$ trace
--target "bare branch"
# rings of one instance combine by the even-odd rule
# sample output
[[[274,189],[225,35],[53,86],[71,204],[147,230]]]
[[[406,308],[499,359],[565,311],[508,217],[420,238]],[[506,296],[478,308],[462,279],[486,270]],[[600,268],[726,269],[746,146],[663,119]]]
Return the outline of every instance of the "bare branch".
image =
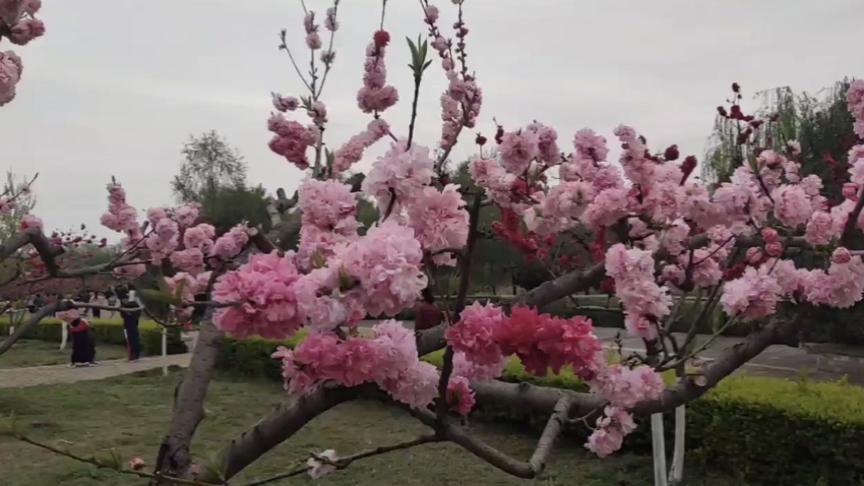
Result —
[[[119,468],[109,464],[100,461],[93,457],[84,457],[37,441],[25,436],[19,435],[16,438],[21,441],[48,451],[74,460],[80,462],[92,465],[98,468],[111,470],[120,474],[136,476],[142,478],[157,478],[168,480],[173,484],[186,485],[207,486],[215,484],[164,476],[160,476],[144,471],[137,471]]]
[[[357,453],[329,462],[329,464],[340,470],[346,468],[356,461],[365,458],[384,454],[398,450],[402,450],[429,443],[436,442],[439,440],[433,435],[426,435],[410,440],[386,446],[381,446],[365,451]],[[302,466],[287,473],[282,474],[265,479],[245,484],[241,486],[260,486],[299,475],[309,470],[310,466]]]

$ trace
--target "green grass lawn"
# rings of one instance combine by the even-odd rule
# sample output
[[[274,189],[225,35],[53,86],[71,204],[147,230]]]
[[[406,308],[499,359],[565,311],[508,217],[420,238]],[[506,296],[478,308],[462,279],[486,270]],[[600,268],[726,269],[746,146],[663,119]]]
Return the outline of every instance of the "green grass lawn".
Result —
[[[69,363],[71,354],[71,341],[63,351],[59,350],[59,342],[21,339],[8,351],[0,356],[0,369],[35,366],[62,364]],[[101,361],[125,358],[127,354],[125,346],[102,344],[96,342],[96,360]]]
[[[107,456],[113,448],[124,460],[137,455],[152,464],[160,439],[166,430],[177,375],[163,376],[125,376],[98,382],[4,390],[0,394],[0,414],[16,413],[18,428],[32,437],[84,455]],[[522,481],[497,471],[456,446],[448,444],[434,444],[361,461],[318,482],[324,485],[513,485],[518,484],[647,486],[653,484],[650,457],[625,454],[601,461],[587,453],[581,444],[564,440],[559,445],[547,473],[537,481]],[[412,438],[428,430],[400,409],[370,402],[350,402],[342,405],[313,421],[309,426],[247,469],[235,484],[289,470],[310,452],[333,448],[343,454]],[[206,417],[200,428],[193,450],[199,458],[213,457],[225,442],[252,424],[273,405],[282,400],[282,390],[277,383],[220,378],[211,385]],[[75,486],[145,484],[132,478],[79,463],[38,449],[9,437],[0,437],[0,484],[14,486],[66,485]],[[534,446],[536,436],[511,426],[473,423],[473,427],[481,437],[511,454],[528,459]],[[729,479],[697,477],[688,484],[720,486],[742,484]],[[311,480],[303,476],[292,483],[309,484]]]

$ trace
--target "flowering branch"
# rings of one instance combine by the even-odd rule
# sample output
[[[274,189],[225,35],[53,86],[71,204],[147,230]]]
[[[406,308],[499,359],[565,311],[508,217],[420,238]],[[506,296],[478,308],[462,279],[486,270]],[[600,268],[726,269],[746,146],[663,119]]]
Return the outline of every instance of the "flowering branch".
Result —
[[[366,458],[384,454],[395,451],[407,449],[422,445],[440,441],[435,435],[427,435],[418,437],[414,439],[390,445],[377,447],[333,460],[319,456],[315,458],[320,460],[326,464],[340,470],[347,468],[355,461]],[[243,484],[242,486],[260,486],[299,475],[310,470],[311,466],[306,465],[297,468],[287,473],[280,474],[266,479]]]

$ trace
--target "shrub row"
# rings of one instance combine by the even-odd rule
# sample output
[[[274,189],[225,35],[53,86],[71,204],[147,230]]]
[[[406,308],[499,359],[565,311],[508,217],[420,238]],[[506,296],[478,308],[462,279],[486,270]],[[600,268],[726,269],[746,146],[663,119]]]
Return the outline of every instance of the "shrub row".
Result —
[[[845,383],[818,383],[742,375],[727,378],[717,388],[687,406],[687,467],[719,468],[741,477],[750,484],[803,485],[819,484],[832,485],[858,484],[864,480],[864,389]],[[291,345],[300,339],[287,343],[253,339],[241,342],[225,339],[217,365],[220,369],[251,376],[262,376],[281,381],[280,363],[269,357],[278,345]],[[587,386],[569,371],[540,378],[528,374],[517,359],[508,361],[502,380],[516,382],[527,382],[585,392]],[[541,427],[549,417],[533,416],[523,410],[487,405],[474,412],[474,416],[489,420],[508,420]],[[650,432],[645,421],[626,443],[631,450],[646,451],[650,446]],[[671,414],[667,414],[667,444],[671,455],[673,426]],[[440,365],[442,355],[439,351],[423,358]],[[567,432],[584,438],[585,428],[579,427]]]
[[[97,346],[101,343],[121,345],[126,345],[123,325],[121,321],[104,319],[87,319],[91,326],[93,336]],[[161,327],[152,321],[142,321],[139,327],[143,352],[147,355],[161,355]],[[56,319],[44,319],[40,324],[30,329],[24,334],[23,338],[60,342],[62,334],[61,320]],[[167,337],[167,353],[172,354],[187,353],[186,345],[181,338],[179,329],[173,328],[168,330]],[[10,324],[9,318],[0,319],[0,336],[8,336]]]

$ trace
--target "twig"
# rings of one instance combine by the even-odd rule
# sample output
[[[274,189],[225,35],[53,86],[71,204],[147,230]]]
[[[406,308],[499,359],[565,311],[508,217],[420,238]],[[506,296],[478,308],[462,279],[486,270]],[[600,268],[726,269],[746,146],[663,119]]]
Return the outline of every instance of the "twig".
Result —
[[[16,438],[21,441],[59,455],[84,463],[89,464],[101,469],[107,469],[116,472],[120,474],[136,476],[142,478],[157,478],[155,474],[142,471],[137,471],[119,468],[102,462],[93,457],[84,457],[37,441],[22,435],[16,435]],[[167,480],[175,484],[199,486],[211,486],[216,483],[203,482],[159,475],[159,478]]]
[[[353,463],[358,460],[399,450],[406,449],[425,444],[440,441],[435,435],[425,435],[414,439],[386,446],[381,446],[340,458],[334,461],[330,461],[320,456],[315,456],[320,460],[334,467],[338,470],[345,469]],[[296,476],[309,470],[310,466],[304,465],[285,473],[261,480],[243,484],[242,486],[259,486]]]

